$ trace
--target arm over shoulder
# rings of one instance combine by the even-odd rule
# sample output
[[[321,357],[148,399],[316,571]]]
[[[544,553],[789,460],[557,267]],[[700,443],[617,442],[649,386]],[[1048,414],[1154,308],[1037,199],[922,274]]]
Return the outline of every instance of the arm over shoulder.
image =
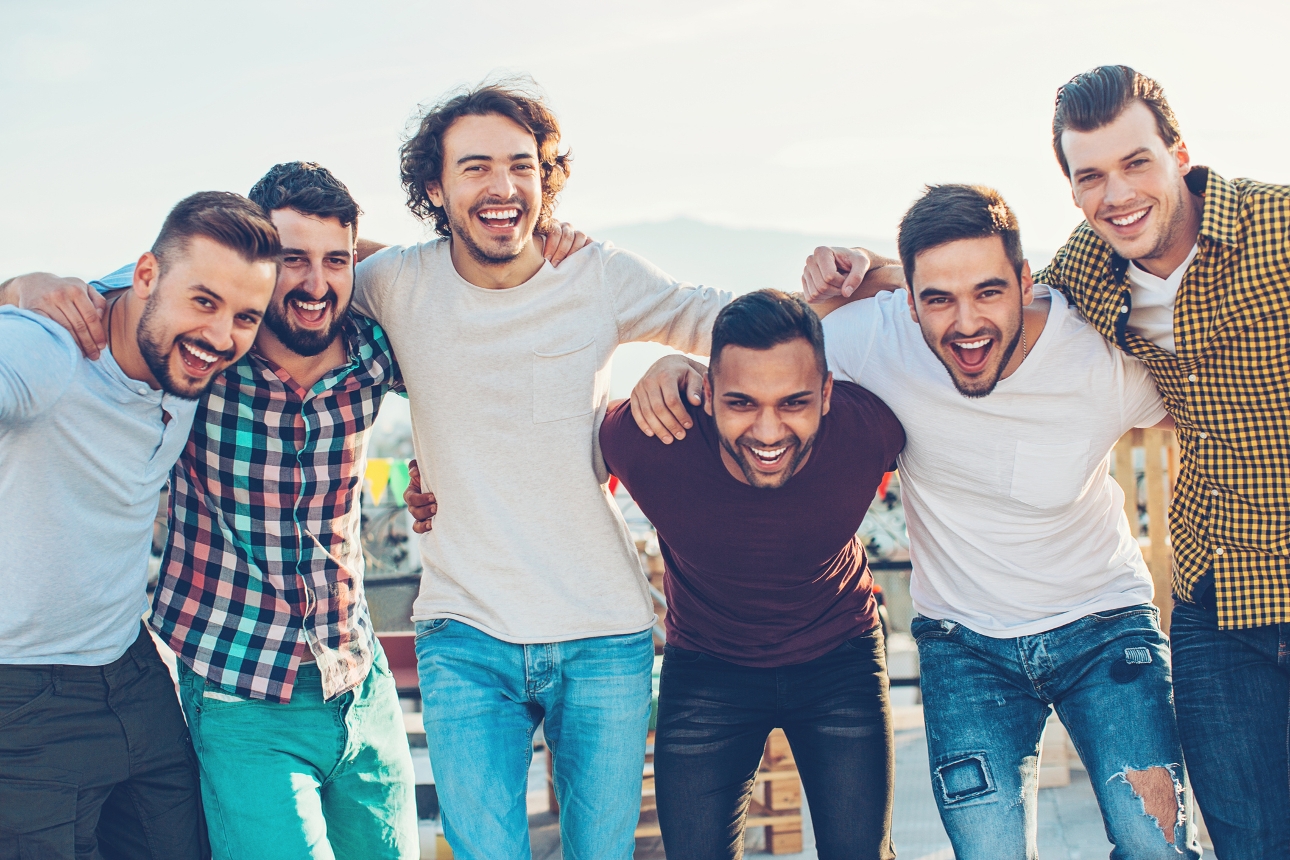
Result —
[[[732,293],[707,287],[690,285],[676,280],[639,256],[604,243],[598,247],[604,259],[605,283],[610,292],[621,342],[652,341],[662,343],[687,353],[707,355],[710,349],[712,327],[719,311],[734,298]]]
[[[50,407],[60,399],[73,378],[82,356],[70,333],[48,319],[32,312],[6,307],[0,309],[0,421],[32,418]]]
[[[822,320],[825,339],[825,349],[828,367],[837,379],[860,383],[876,338],[878,327],[884,324],[884,304],[892,301],[892,293],[853,302],[832,312]],[[903,302],[904,292],[898,294]]]

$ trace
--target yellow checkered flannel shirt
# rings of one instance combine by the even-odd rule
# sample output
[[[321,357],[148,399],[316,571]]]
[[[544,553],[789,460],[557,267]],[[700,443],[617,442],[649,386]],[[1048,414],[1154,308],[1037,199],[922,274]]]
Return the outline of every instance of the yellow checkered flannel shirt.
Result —
[[[1184,600],[1193,600],[1193,590],[1207,571],[1213,570],[1219,625],[1228,630],[1290,621],[1290,187],[1238,179],[1230,183],[1206,168],[1194,168],[1186,177],[1190,190],[1204,199],[1198,254],[1182,279],[1174,312],[1175,355],[1126,330],[1131,304],[1126,262],[1083,222],[1035,280],[1062,290],[1098,331],[1148,366],[1177,425],[1182,469],[1169,515],[1174,561],[1173,591]]]

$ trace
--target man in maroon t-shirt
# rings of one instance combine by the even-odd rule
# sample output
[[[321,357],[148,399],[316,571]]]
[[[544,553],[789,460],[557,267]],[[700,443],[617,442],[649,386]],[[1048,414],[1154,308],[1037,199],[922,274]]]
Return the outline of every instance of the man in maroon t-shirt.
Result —
[[[655,766],[659,821],[669,859],[741,857],[747,806],[767,735],[781,726],[790,741],[811,808],[820,858],[894,858],[890,836],[893,760],[885,653],[865,555],[855,535],[879,481],[905,443],[902,427],[883,401],[857,385],[833,381],[826,369],[822,325],[801,298],[765,289],[734,300],[716,319],[703,406],[690,406],[694,429],[669,446],[641,432],[626,401],[611,408],[599,432],[604,459],[657,530],[666,567],[667,637],[660,690]]]

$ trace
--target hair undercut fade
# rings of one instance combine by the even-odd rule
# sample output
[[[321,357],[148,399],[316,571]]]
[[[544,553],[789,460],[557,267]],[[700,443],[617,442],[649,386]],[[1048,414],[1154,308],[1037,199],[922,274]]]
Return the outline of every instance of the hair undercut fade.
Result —
[[[462,117],[496,115],[509,119],[532,134],[536,142],[541,176],[542,202],[537,224],[537,232],[546,232],[552,220],[556,197],[564,186],[570,173],[572,156],[569,152],[559,154],[560,130],[558,121],[544,102],[544,98],[533,79],[522,77],[482,84],[472,89],[457,92],[420,113],[416,120],[417,128],[407,137],[400,150],[400,168],[402,185],[407,195],[407,207],[419,220],[432,222],[438,234],[448,238],[451,234],[446,211],[432,202],[427,191],[427,184],[441,182],[444,165],[443,137],[453,123]]]
[[[960,184],[928,185],[923,196],[912,205],[902,218],[898,234],[898,248],[907,283],[912,291],[916,257],[919,253],[954,241],[999,236],[1008,259],[1019,279],[1024,261],[1017,218],[999,192],[986,186]]]
[[[1167,101],[1163,87],[1155,80],[1125,65],[1103,65],[1078,75],[1058,89],[1052,130],[1054,151],[1064,173],[1069,179],[1070,169],[1061,144],[1062,133],[1069,130],[1087,133],[1112,123],[1134,102],[1142,102],[1154,115],[1160,137],[1168,147],[1173,148],[1181,139],[1179,124]]]
[[[358,219],[362,211],[344,184],[325,168],[314,162],[296,161],[274,165],[252,188],[247,196],[267,213],[280,209],[289,208],[301,214],[322,218],[336,218],[342,226],[350,228],[352,237],[356,237]]]
[[[823,329],[819,318],[811,307],[799,296],[772,289],[763,289],[736,298],[719,312],[713,326],[709,373],[716,371],[722,351],[729,345],[758,350],[768,350],[778,345],[799,339],[806,340],[814,352],[818,369],[823,377],[827,371]]]
[[[151,249],[158,262],[160,272],[164,274],[171,256],[183,254],[192,238],[201,236],[237,253],[247,262],[272,261],[277,262],[281,255],[281,243],[276,229],[262,208],[243,196],[229,192],[209,191],[196,193],[182,200],[170,211]]]

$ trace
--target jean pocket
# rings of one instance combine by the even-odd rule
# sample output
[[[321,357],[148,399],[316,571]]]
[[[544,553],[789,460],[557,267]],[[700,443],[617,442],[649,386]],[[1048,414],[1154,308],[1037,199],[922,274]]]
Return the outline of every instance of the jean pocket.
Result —
[[[594,338],[579,346],[552,352],[533,351],[533,420],[535,424],[553,422],[588,415],[594,411],[594,391],[597,362],[596,344]]]
[[[27,694],[21,694],[14,697],[15,701],[8,701],[10,697],[0,692],[0,707],[5,709],[0,715],[0,728],[10,727],[24,718],[31,715],[39,710],[39,706],[54,693],[54,688],[51,682],[33,697],[27,699]]]
[[[20,779],[0,778],[0,856],[25,860],[53,857],[72,857],[75,852],[75,827],[78,791],[76,784],[46,779]]]
[[[446,618],[438,618],[424,621],[418,621],[415,625],[415,633],[414,640],[421,640],[431,635],[442,631],[448,626],[450,619]]]
[[[685,665],[696,663],[703,657],[703,653],[696,651],[682,648],[669,644],[664,644],[664,657],[665,663]]]
[[[943,639],[953,635],[960,625],[947,619],[934,619],[919,615],[912,619],[910,628],[911,634],[917,643],[927,639]]]
[[[1138,603],[1132,606],[1111,610],[1092,612],[1088,616],[1098,622],[1113,622],[1138,616],[1149,616],[1158,621],[1159,610],[1154,606],[1145,606]]]

